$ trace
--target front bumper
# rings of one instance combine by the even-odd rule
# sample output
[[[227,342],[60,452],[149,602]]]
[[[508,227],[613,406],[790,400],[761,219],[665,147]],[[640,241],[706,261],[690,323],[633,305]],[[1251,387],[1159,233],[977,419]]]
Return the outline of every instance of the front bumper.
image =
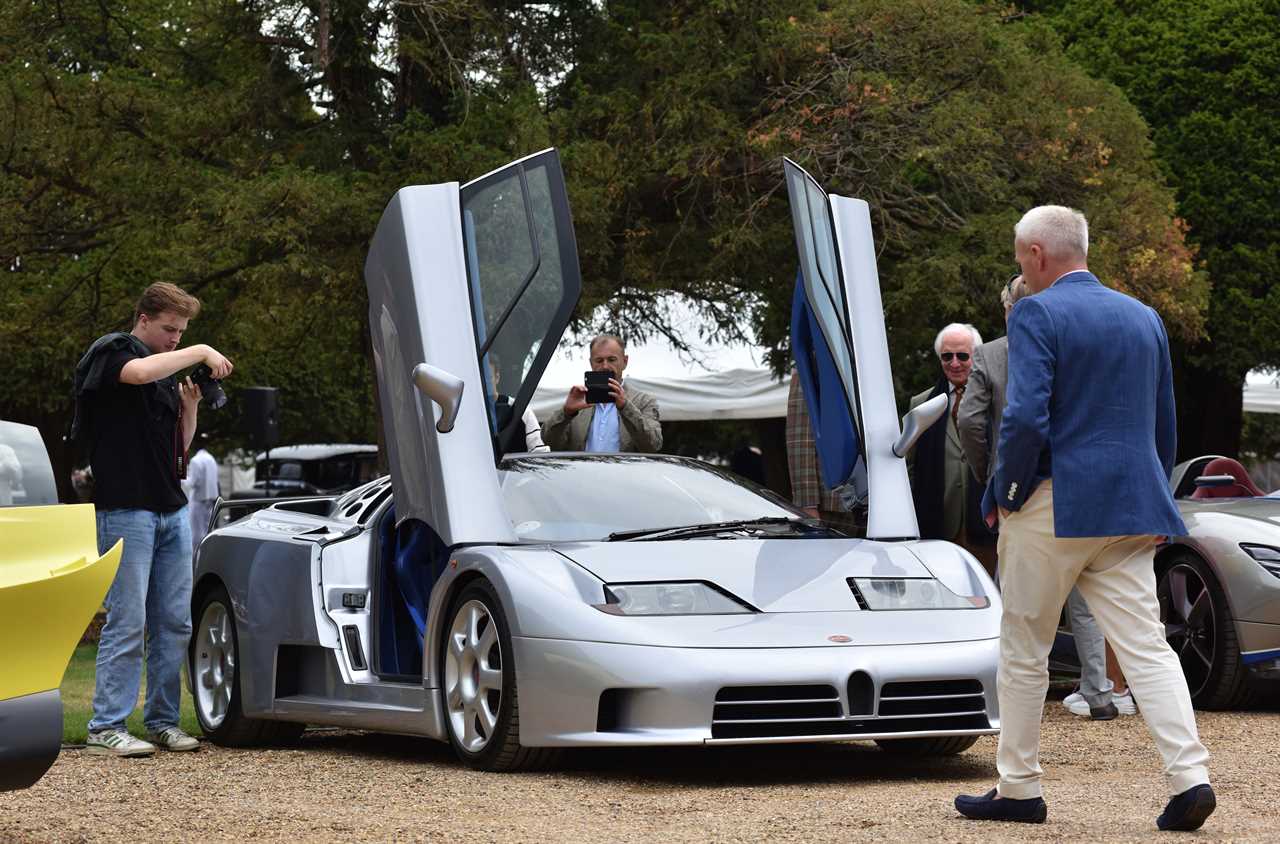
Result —
[[[659,647],[518,637],[513,640],[520,693],[520,740],[524,746],[613,746],[739,744],[857,740],[993,734],[999,731],[996,679],[998,639],[924,644],[801,648],[695,648]]]

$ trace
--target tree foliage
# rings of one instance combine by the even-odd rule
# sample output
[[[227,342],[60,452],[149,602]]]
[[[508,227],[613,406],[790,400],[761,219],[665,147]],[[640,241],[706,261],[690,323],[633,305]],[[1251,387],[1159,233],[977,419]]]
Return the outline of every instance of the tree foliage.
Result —
[[[936,328],[957,318],[999,335],[998,287],[1012,267],[1011,226],[1025,208],[1046,201],[1077,205],[1093,220],[1095,265],[1110,282],[1151,302],[1186,341],[1200,336],[1206,291],[1154,160],[1145,124],[1116,88],[1092,80],[1070,61],[1044,23],[1008,20],[1003,9],[950,0],[791,2],[776,0],[576,0],[554,4],[491,0],[25,0],[0,9],[0,239],[0,341],[6,351],[0,413],[42,425],[49,444],[65,426],[73,364],[94,336],[128,325],[132,301],[147,282],[173,279],[206,301],[186,342],[210,342],[237,361],[234,384],[269,383],[282,387],[283,433],[288,441],[372,439],[376,434],[361,268],[369,236],[386,201],[402,185],[469,179],[523,154],[557,144],[565,160],[585,284],[580,319],[605,304],[613,327],[635,336],[674,333],[660,303],[665,292],[679,290],[704,307],[724,338],[758,336],[784,369],[795,257],[779,157],[789,154],[833,190],[871,201],[897,375],[904,393],[933,379],[930,343]],[[235,414],[204,413],[201,423],[234,440]]]
[[[1155,0],[1141,4],[1119,0],[1081,0],[1069,3],[1030,4],[1042,10],[1064,38],[1070,58],[1121,88],[1149,123],[1159,161],[1176,191],[1178,215],[1188,224],[1188,241],[1194,245],[1214,287],[1206,313],[1206,335],[1201,342],[1184,343],[1179,351],[1181,449],[1185,454],[1238,453],[1241,424],[1241,389],[1246,371],[1257,366],[1280,368],[1280,287],[1273,283],[1280,260],[1280,231],[1275,222],[1280,191],[1280,3],[1275,0]]]

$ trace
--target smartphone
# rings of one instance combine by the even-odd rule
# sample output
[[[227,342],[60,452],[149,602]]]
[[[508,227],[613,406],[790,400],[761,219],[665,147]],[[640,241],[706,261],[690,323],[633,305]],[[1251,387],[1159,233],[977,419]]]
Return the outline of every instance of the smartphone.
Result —
[[[608,382],[612,376],[612,372],[607,370],[589,371],[584,373],[584,383],[587,392],[585,400],[589,403],[609,403],[613,401]]]

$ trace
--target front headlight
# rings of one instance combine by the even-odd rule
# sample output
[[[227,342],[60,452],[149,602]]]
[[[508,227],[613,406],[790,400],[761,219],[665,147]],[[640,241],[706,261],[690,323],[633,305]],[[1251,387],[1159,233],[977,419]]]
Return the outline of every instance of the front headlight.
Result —
[[[1272,575],[1280,578],[1280,549],[1265,545],[1241,543],[1240,547]]]
[[[849,578],[849,583],[863,609],[874,610],[980,609],[991,605],[988,596],[960,596],[948,589],[939,581],[933,578],[877,578]]]
[[[634,616],[743,614],[755,612],[753,608],[707,583],[699,582],[670,582],[664,583],[611,584],[604,586],[606,603],[595,605],[597,609],[611,614]]]

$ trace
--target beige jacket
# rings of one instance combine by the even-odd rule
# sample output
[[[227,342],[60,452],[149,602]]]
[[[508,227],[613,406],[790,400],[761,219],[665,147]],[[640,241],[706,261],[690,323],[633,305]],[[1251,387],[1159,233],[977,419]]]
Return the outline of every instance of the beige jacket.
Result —
[[[663,441],[658,402],[653,396],[627,387],[626,391],[626,402],[619,414],[620,451],[625,452],[656,452],[660,450]],[[571,417],[567,416],[563,408],[557,409],[543,426],[543,441],[554,451],[584,451],[594,412],[594,406],[590,406]]]

